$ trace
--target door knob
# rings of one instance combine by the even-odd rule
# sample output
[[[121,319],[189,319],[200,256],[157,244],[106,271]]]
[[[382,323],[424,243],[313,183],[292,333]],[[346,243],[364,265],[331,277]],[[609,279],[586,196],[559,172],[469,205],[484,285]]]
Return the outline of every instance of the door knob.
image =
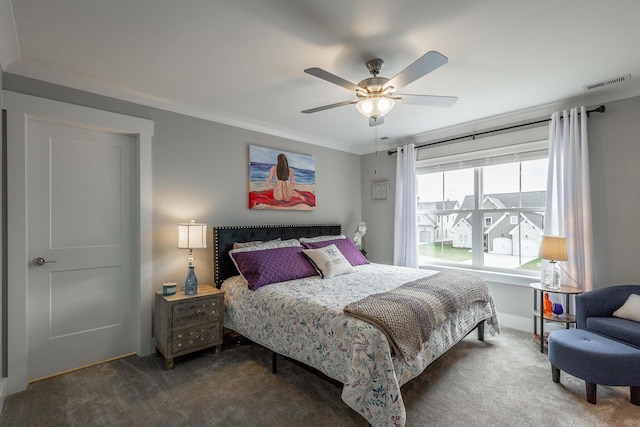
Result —
[[[47,261],[43,258],[42,257],[38,257],[33,259],[32,264],[36,266],[41,266],[47,263],[56,263],[56,261]]]

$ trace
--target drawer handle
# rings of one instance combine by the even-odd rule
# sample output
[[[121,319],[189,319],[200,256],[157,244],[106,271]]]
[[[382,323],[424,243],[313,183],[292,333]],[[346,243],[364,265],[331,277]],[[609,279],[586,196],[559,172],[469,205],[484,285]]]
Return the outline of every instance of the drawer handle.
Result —
[[[182,347],[182,343],[178,343],[177,347],[179,348]]]

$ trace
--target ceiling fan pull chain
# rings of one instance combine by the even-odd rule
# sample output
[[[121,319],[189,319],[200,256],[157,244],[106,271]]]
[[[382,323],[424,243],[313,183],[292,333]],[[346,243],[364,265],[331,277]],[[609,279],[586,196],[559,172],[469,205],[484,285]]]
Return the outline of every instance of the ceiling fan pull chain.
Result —
[[[375,155],[378,156],[378,143],[377,130],[378,126],[374,126],[374,141]],[[377,118],[374,118],[375,121],[377,121]]]
[[[377,130],[378,126],[374,126],[374,149],[376,158],[374,160],[374,164],[377,164],[378,155],[377,136]],[[377,175],[377,167],[374,167],[374,175]],[[378,120],[376,119],[378,118],[374,118],[374,121]]]

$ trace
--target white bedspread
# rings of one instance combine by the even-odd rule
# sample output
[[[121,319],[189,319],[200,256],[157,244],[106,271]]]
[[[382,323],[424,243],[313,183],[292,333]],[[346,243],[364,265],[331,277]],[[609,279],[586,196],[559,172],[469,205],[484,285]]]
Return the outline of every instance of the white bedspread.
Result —
[[[363,416],[374,426],[403,426],[407,417],[399,387],[421,373],[425,367],[466,335],[481,320],[492,318],[497,326],[494,303],[477,303],[453,315],[436,328],[416,359],[409,364],[398,357],[392,357],[390,346],[385,335],[375,326],[344,313],[344,306],[373,293],[384,292],[407,282],[436,273],[432,271],[376,264],[355,267],[354,273],[323,280],[318,276],[265,286],[255,291],[248,290],[246,281],[239,275],[223,282],[222,288],[225,292],[225,327],[233,330],[261,345],[313,367],[344,384],[342,400]],[[490,327],[489,332],[493,334],[495,330]]]

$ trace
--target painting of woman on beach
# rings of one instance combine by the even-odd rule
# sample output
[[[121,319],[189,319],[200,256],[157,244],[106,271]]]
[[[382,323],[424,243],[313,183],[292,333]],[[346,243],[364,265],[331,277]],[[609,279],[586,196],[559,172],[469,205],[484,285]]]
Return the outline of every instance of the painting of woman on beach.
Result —
[[[249,148],[250,168],[249,209],[277,209],[300,210],[315,210],[315,163],[314,158],[310,156],[287,152],[251,145]]]

